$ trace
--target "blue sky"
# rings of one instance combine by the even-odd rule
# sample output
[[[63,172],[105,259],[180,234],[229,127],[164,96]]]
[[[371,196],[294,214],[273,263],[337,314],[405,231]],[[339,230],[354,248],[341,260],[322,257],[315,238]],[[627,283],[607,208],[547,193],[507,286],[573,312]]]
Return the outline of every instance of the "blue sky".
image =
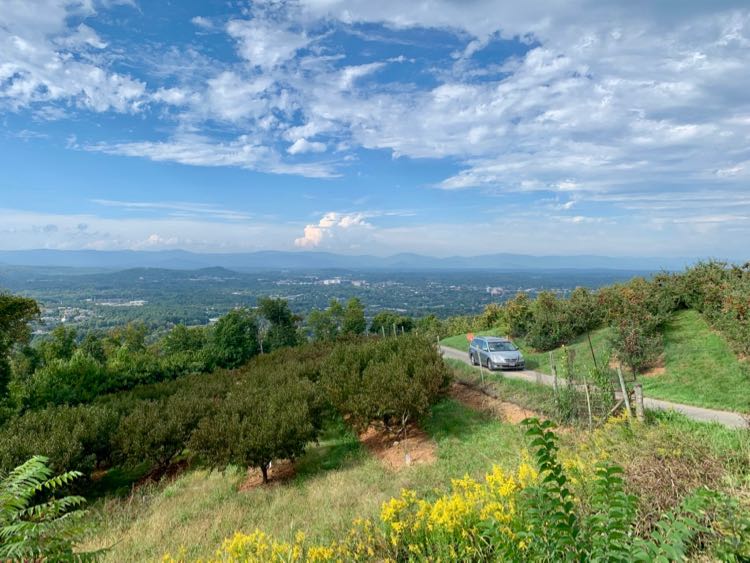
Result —
[[[314,250],[385,255],[405,251],[443,256],[497,252],[748,258],[750,225],[750,13],[746,2],[572,0],[565,2],[307,0],[246,2],[42,0],[0,0],[0,248],[185,249],[197,251]]]

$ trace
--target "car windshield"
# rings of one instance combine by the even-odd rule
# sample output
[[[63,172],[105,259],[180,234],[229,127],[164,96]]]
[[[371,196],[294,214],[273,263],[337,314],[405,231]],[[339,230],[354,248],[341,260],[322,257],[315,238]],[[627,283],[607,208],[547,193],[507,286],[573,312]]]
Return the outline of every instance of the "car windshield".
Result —
[[[489,347],[490,351],[494,352],[511,351],[516,351],[517,349],[515,345],[510,342],[498,341],[500,342],[489,342]]]

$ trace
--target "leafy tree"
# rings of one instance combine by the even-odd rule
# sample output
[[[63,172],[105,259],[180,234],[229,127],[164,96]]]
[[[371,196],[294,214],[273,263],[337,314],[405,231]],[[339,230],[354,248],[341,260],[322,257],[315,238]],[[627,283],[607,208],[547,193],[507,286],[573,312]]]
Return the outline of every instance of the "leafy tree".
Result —
[[[135,465],[145,461],[155,464],[158,471],[166,468],[174,458],[184,450],[191,435],[201,418],[211,410],[211,400],[179,393],[163,401],[149,401],[141,404],[121,420],[115,440],[120,454],[126,462]]]
[[[214,355],[218,366],[226,368],[235,368],[245,363],[259,351],[258,328],[256,317],[246,309],[234,309],[220,319],[214,328],[212,342]]]
[[[527,293],[519,292],[515,297],[507,302],[505,306],[505,315],[511,335],[515,337],[521,337],[526,335],[530,328],[533,321],[533,317],[530,300]]]
[[[532,347],[542,351],[551,350],[568,341],[573,335],[572,328],[566,319],[565,303],[557,298],[553,293],[545,291],[539,294],[531,307],[532,314],[527,333],[527,340]]]
[[[201,327],[193,327],[189,328],[182,324],[178,324],[167,333],[161,342],[161,346],[164,353],[169,355],[187,352],[198,352],[203,350],[207,344],[207,339],[205,330]]]
[[[0,430],[0,470],[10,470],[33,455],[41,454],[48,458],[50,465],[55,471],[78,470],[87,473],[91,471],[99,464],[109,461],[112,452],[111,439],[117,425],[118,415],[114,409],[103,405],[80,405],[75,407],[65,406],[57,406],[26,412],[10,419]]]
[[[278,459],[293,459],[303,453],[307,444],[317,438],[319,430],[315,393],[312,382],[281,372],[263,371],[252,375],[252,379],[234,387],[216,413],[201,420],[190,441],[190,448],[213,466],[223,466],[233,464],[258,467],[261,471],[264,483],[268,481],[268,471],[271,461]]]
[[[116,389],[120,383],[112,379],[113,373],[107,373],[105,369],[98,361],[79,350],[69,360],[61,359],[55,359],[35,371],[33,375],[26,382],[24,392],[25,404],[33,408],[39,408],[51,404],[73,404],[92,401],[99,394]]]
[[[497,303],[491,303],[486,306],[481,314],[477,318],[477,330],[485,330],[493,328],[503,323],[505,317],[503,307]]]
[[[343,319],[342,321],[341,332],[346,335],[359,335],[364,333],[366,329],[366,323],[364,311],[364,306],[358,298],[352,298],[348,300],[346,307],[343,312]]]
[[[40,352],[44,358],[45,362],[49,363],[58,360],[70,360],[77,348],[76,340],[77,338],[77,330],[73,327],[67,327],[62,324],[54,328],[50,335],[49,339],[43,342],[40,346]]]
[[[92,358],[101,364],[105,364],[107,359],[103,340],[99,335],[94,332],[88,332],[83,339],[79,347],[80,350],[86,355]]]
[[[339,332],[339,328],[336,317],[334,307],[340,309],[341,307],[338,301],[332,300],[330,306],[324,310],[315,309],[310,312],[307,319],[307,324],[312,333],[312,336],[315,341],[331,341],[335,340]]]
[[[276,299],[267,297],[259,300],[259,309],[263,317],[269,322],[270,326],[266,338],[269,350],[274,350],[282,347],[291,346],[295,346],[298,342],[298,337],[296,325],[299,320],[291,311],[286,300],[279,298]]]
[[[584,287],[578,287],[574,289],[566,303],[566,321],[573,335],[580,335],[595,329],[600,326],[603,321],[603,311],[599,304],[597,296],[588,289]]]
[[[357,343],[339,344],[324,361],[321,371],[321,385],[327,398],[355,427],[362,428],[374,420],[380,420],[387,424],[398,424],[419,418],[448,384],[450,377],[446,367],[431,341],[421,336],[410,335],[405,337]]]
[[[663,347],[662,335],[649,326],[648,322],[635,318],[624,318],[613,324],[610,340],[614,351],[618,359],[624,363],[635,376],[645,368],[653,364],[659,356]]]
[[[66,561],[86,558],[87,554],[74,551],[74,544],[81,536],[82,529],[76,524],[84,514],[80,507],[86,500],[79,496],[53,497],[56,491],[70,484],[82,474],[73,471],[54,476],[44,456],[34,456],[5,475],[0,475],[0,559],[11,561]]]
[[[146,337],[148,334],[148,329],[145,324],[140,322],[136,323],[131,322],[123,327],[118,327],[110,331],[105,341],[105,349],[109,357],[114,349],[122,348],[132,353],[143,352],[146,348]]]
[[[27,343],[30,337],[29,323],[38,318],[40,311],[38,304],[32,299],[16,296],[0,292],[0,400],[6,396],[11,375],[10,356],[15,345]]]
[[[381,311],[373,317],[370,328],[370,332],[377,334],[383,334],[388,335],[393,333],[394,329],[398,335],[404,332],[410,332],[414,326],[414,322],[412,318],[390,311]]]

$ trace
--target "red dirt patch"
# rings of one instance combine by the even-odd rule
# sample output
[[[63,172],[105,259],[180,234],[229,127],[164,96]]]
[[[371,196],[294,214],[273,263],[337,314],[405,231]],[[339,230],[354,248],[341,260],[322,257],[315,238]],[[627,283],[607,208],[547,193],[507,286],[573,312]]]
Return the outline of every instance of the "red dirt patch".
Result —
[[[450,395],[455,399],[471,409],[487,413],[495,417],[512,424],[516,424],[527,418],[533,417],[544,419],[541,415],[531,410],[526,409],[514,403],[507,402],[490,396],[477,389],[461,383],[455,382],[451,385],[450,391]]]
[[[268,482],[266,486],[280,485],[288,481],[294,477],[295,471],[293,463],[289,460],[274,461],[268,471]],[[239,487],[240,492],[254,489],[263,486],[262,473],[259,468],[250,468],[248,471],[248,477]]]
[[[666,373],[665,363],[665,359],[663,355],[660,355],[652,367],[640,374],[645,377],[655,377],[663,375]]]
[[[406,430],[406,440],[403,434],[396,434],[384,428],[371,425],[366,431],[360,434],[359,438],[363,445],[387,467],[393,470],[398,470],[412,465],[433,463],[436,459],[436,444],[424,431],[414,424],[408,424]]]

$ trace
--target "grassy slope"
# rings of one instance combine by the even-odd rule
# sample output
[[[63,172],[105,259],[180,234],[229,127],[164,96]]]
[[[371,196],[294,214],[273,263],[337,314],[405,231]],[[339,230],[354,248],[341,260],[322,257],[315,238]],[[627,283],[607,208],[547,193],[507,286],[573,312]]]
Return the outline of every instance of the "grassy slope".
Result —
[[[298,461],[298,476],[291,483],[237,492],[244,475],[237,471],[218,472],[192,471],[178,478],[171,484],[136,493],[131,500],[98,501],[91,509],[95,527],[84,548],[112,546],[107,561],[138,561],[159,559],[165,551],[177,555],[183,546],[189,559],[211,555],[224,538],[239,530],[248,532],[258,527],[281,538],[290,539],[299,528],[312,538],[327,540],[345,532],[356,517],[377,517],[382,502],[394,496],[405,486],[426,494],[438,487],[448,487],[452,478],[468,474],[480,477],[495,463],[510,468],[517,466],[524,441],[521,428],[489,419],[447,399],[434,406],[423,427],[438,443],[438,462],[429,466],[417,466],[394,473],[385,469],[360,446],[354,435],[342,425],[333,425],[320,443]]]
[[[741,412],[750,412],[750,365],[746,362],[740,362],[721,335],[712,331],[703,318],[696,311],[679,311],[667,325],[664,334],[664,362],[667,373],[640,378],[646,394],[651,397],[711,408],[735,410]]]
[[[739,361],[721,335],[711,330],[703,318],[695,311],[679,311],[666,326],[664,336],[664,361],[666,373],[658,375],[639,377],[647,396],[697,406],[742,412],[750,412],[750,363]],[[575,351],[574,365],[578,371],[587,370],[594,364],[587,339],[585,335],[570,343],[569,348]],[[538,353],[528,349],[519,338],[516,343],[524,352],[527,368],[551,374],[549,353]],[[590,333],[598,364],[607,364],[611,355],[611,349],[607,337],[607,329],[601,329]],[[441,343],[464,351],[468,349],[464,334],[444,339]],[[554,361],[559,362],[560,348],[552,352]]]
[[[438,444],[438,460],[434,465],[413,467],[395,473],[385,469],[361,447],[353,434],[342,423],[331,423],[320,443],[299,460],[297,477],[290,483],[237,492],[244,476],[237,470],[221,472],[191,471],[170,483],[140,490],[127,499],[100,500],[91,508],[95,526],[86,548],[111,546],[107,561],[138,561],[159,559],[165,551],[177,556],[181,551],[189,559],[211,555],[224,538],[239,530],[247,532],[259,527],[281,539],[291,539],[296,530],[302,530],[312,538],[325,541],[343,533],[355,517],[377,517],[382,502],[398,494],[404,486],[427,496],[448,488],[451,478],[469,474],[480,478],[494,463],[508,469],[516,467],[526,446],[526,440],[518,426],[502,423],[471,411],[452,400],[446,399],[434,406],[422,426]],[[613,460],[620,462],[674,447],[676,436],[689,441],[680,448],[686,452],[705,447],[709,449],[698,453],[700,464],[707,453],[723,460],[731,453],[739,454],[722,464],[734,476],[746,471],[745,464],[750,447],[744,434],[715,425],[693,423],[674,413],[651,414],[656,426],[639,427],[638,433],[618,425],[602,429],[607,434],[591,441],[589,433],[570,430],[560,435],[563,443],[586,456],[602,444],[613,449]],[[503,398],[531,406],[542,404],[550,398],[546,388],[509,380],[493,374],[493,382]],[[457,366],[457,377],[477,377],[473,371]]]

